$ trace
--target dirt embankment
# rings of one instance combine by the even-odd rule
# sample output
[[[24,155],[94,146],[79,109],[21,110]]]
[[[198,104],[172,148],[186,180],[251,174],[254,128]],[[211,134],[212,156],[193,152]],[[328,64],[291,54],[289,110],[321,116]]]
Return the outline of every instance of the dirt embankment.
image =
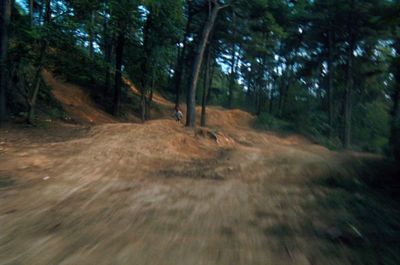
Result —
[[[43,78],[46,83],[52,90],[54,96],[62,105],[65,110],[68,114],[70,118],[79,123],[84,124],[93,124],[113,123],[118,122],[118,120],[105,112],[91,100],[90,96],[80,87],[64,81],[57,78],[53,76],[50,72],[45,70],[43,73]]]

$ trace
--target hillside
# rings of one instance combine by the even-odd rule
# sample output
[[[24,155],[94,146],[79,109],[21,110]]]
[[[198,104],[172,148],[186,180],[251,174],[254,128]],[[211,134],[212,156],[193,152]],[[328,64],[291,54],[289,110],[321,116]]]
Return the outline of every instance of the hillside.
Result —
[[[386,162],[378,156],[330,151],[297,135],[283,136],[253,129],[254,116],[239,110],[225,110],[214,106],[208,109],[208,128],[191,130],[176,122],[166,112],[165,117],[145,124],[122,123],[100,110],[80,88],[56,79],[46,72],[46,81],[71,117],[80,124],[60,124],[47,130],[14,128],[0,129],[0,264],[105,264],[175,265],[218,264],[311,264],[378,264],[382,258],[398,261],[399,239],[393,231],[398,231],[399,215],[389,199],[380,201],[358,177],[374,177]],[[156,104],[173,105],[157,94]]]

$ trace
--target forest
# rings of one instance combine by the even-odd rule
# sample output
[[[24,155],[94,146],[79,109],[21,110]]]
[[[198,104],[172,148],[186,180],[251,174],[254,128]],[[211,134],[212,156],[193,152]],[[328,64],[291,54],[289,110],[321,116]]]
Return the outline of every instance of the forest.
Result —
[[[194,104],[215,105],[246,110],[258,116],[258,126],[269,129],[296,131],[332,148],[353,148],[357,150],[398,155],[399,113],[399,3],[395,1],[305,1],[262,0],[248,1],[181,1],[177,0],[153,1],[81,1],[2,1],[3,14],[1,38],[1,120],[23,118],[34,125],[37,111],[49,110],[49,100],[41,78],[41,71],[46,68],[86,87],[92,96],[107,112],[118,117],[133,111],[142,121],[149,120],[153,91],[157,91],[177,104],[188,104],[187,126],[195,125]],[[140,90],[140,99],[129,100],[123,80],[126,75]],[[206,118],[201,118],[204,126]]]
[[[0,0],[0,264],[347,264],[400,264],[400,214],[398,210],[400,143],[400,0]],[[205,241],[201,247],[194,242]]]

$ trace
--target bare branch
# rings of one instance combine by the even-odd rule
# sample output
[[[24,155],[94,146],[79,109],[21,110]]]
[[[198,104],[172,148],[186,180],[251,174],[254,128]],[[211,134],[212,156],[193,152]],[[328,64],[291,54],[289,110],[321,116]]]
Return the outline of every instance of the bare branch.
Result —
[[[219,6],[218,9],[221,10],[227,8],[231,6],[231,4],[225,4],[227,5]]]

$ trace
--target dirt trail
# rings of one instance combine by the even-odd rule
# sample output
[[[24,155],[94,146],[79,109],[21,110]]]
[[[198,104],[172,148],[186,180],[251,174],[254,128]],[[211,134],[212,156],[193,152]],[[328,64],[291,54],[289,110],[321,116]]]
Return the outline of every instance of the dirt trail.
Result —
[[[24,131],[12,129],[0,131],[0,265],[73,265],[80,264],[113,265],[126,264],[149,265],[190,265],[211,264],[220,265],[311,264],[368,264],[350,247],[327,239],[324,232],[333,225],[339,216],[352,216],[344,209],[320,205],[333,192],[312,183],[321,176],[347,172],[339,166],[344,156],[311,143],[297,136],[283,137],[251,129],[252,118],[248,113],[211,108],[209,112],[209,123],[217,138],[204,137],[168,119],[152,121],[144,125],[115,123],[94,126],[90,130],[79,127],[67,126],[36,137],[31,130]],[[377,260],[368,256],[372,265]],[[105,114],[104,120],[109,121]]]

